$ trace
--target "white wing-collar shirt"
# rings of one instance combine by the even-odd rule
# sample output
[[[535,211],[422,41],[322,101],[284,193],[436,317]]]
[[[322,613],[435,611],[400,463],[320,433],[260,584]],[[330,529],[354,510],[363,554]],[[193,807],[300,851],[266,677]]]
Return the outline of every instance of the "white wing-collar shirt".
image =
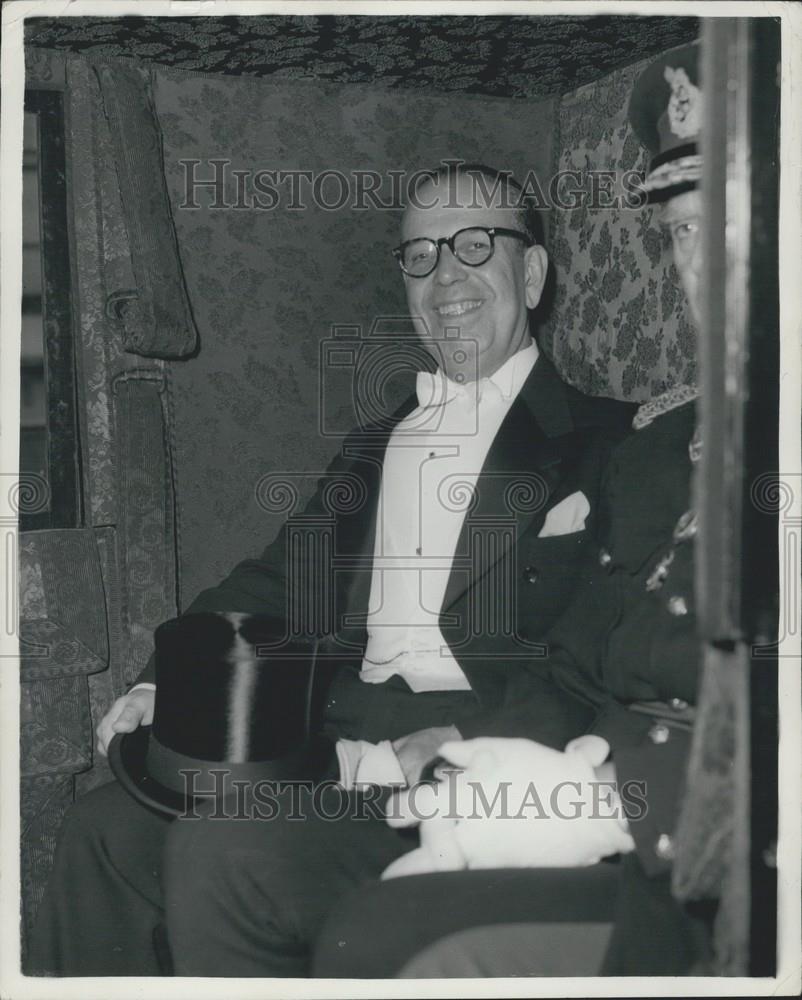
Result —
[[[475,486],[494,438],[537,359],[539,351],[533,340],[489,377],[461,384],[448,379],[442,371],[419,373],[417,383],[418,407],[394,427],[385,456],[379,500],[367,626],[368,638],[360,675],[366,683],[379,683],[398,673],[414,692],[470,689],[470,685],[440,631],[439,616],[465,515],[472,502]]]

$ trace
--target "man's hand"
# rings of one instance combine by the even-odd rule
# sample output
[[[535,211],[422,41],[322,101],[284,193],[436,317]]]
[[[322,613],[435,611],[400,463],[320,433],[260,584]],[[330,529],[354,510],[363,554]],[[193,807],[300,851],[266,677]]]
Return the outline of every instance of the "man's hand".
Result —
[[[132,732],[141,725],[150,725],[153,719],[155,699],[155,690],[140,688],[117,699],[96,728],[97,748],[101,756],[107,756],[109,744],[116,733]]]
[[[607,748],[578,740],[562,753],[528,740],[481,738],[458,743],[447,743],[440,748],[440,755],[463,770],[444,775],[436,785],[421,785],[399,793],[388,803],[387,822],[395,828],[420,824],[421,847],[399,858],[384,871],[383,878],[434,871],[468,868],[531,867],[578,867],[594,864],[603,857],[635,848],[610,785],[600,785],[593,768],[601,765]]]
[[[461,739],[459,732],[454,725],[444,727],[434,727],[417,731],[393,741],[392,745],[408,785],[413,785],[420,779],[423,768],[436,757],[441,746],[448,741],[454,742]]]

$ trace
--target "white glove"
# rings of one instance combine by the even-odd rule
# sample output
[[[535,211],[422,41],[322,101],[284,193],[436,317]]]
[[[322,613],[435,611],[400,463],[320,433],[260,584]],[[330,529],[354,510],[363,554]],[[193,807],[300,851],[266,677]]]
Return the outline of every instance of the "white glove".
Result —
[[[387,806],[387,822],[395,828],[420,824],[421,847],[390,864],[381,878],[464,868],[541,867],[580,867],[594,864],[606,856],[635,849],[619,801],[610,784],[598,781],[593,768],[602,764],[609,749],[605,741],[591,737],[573,741],[563,753],[525,739],[484,738],[443,744],[439,754],[463,770],[445,774],[436,785],[421,785],[396,793]]]

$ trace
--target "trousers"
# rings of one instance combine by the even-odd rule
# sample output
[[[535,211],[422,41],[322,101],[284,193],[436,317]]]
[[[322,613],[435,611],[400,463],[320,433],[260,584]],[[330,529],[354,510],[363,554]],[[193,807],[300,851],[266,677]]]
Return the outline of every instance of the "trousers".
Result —
[[[377,788],[348,795],[331,781],[316,789],[287,787],[271,801],[232,817],[198,810],[198,818],[171,821],[137,803],[114,781],[87,794],[68,811],[59,839],[53,867],[28,945],[25,973],[33,975],[92,976],[159,975],[165,973],[154,945],[154,930],[165,924],[176,975],[299,976],[308,974],[313,939],[328,910],[346,890],[376,876],[394,859],[417,844],[415,838],[390,829],[381,817],[383,799]],[[479,703],[470,691],[415,693],[397,676],[378,686],[360,682],[356,668],[344,668],[333,681],[325,714],[325,728],[330,734],[376,742],[430,727],[455,724],[476,711]]]
[[[313,969],[316,976],[331,978],[385,978],[413,974],[417,956],[443,942],[451,956],[457,950],[466,961],[462,975],[595,975],[600,970],[615,913],[621,865],[603,862],[586,869],[496,869],[449,872],[399,878],[368,884],[346,893],[329,914],[317,938]],[[461,935],[490,927],[503,936],[512,924],[529,929],[517,932],[520,940],[532,940],[518,954],[508,945],[489,963],[479,953],[492,950],[492,944],[466,949]],[[430,955],[424,965],[429,971],[438,964],[454,976],[453,961]]]
[[[648,878],[634,853],[617,860],[580,868],[523,868],[436,873],[370,883],[348,891],[330,911],[318,936],[313,966],[315,976],[335,978],[466,975],[509,976],[594,975],[680,976],[693,973],[709,975],[710,906],[704,903],[682,906],[671,897],[669,876]]]
[[[424,949],[399,971],[398,978],[460,978],[584,976],[596,976],[600,971],[612,928],[606,923],[588,923],[580,921],[566,924],[528,923],[484,925],[447,936]]]

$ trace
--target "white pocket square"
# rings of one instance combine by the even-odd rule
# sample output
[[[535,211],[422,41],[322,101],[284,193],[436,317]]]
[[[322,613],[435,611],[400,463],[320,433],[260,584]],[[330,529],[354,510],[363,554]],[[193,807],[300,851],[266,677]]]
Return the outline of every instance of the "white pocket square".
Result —
[[[577,491],[564,499],[547,513],[543,526],[537,537],[547,537],[558,536],[581,531],[585,526],[586,519],[591,510],[588,500],[581,491]]]

